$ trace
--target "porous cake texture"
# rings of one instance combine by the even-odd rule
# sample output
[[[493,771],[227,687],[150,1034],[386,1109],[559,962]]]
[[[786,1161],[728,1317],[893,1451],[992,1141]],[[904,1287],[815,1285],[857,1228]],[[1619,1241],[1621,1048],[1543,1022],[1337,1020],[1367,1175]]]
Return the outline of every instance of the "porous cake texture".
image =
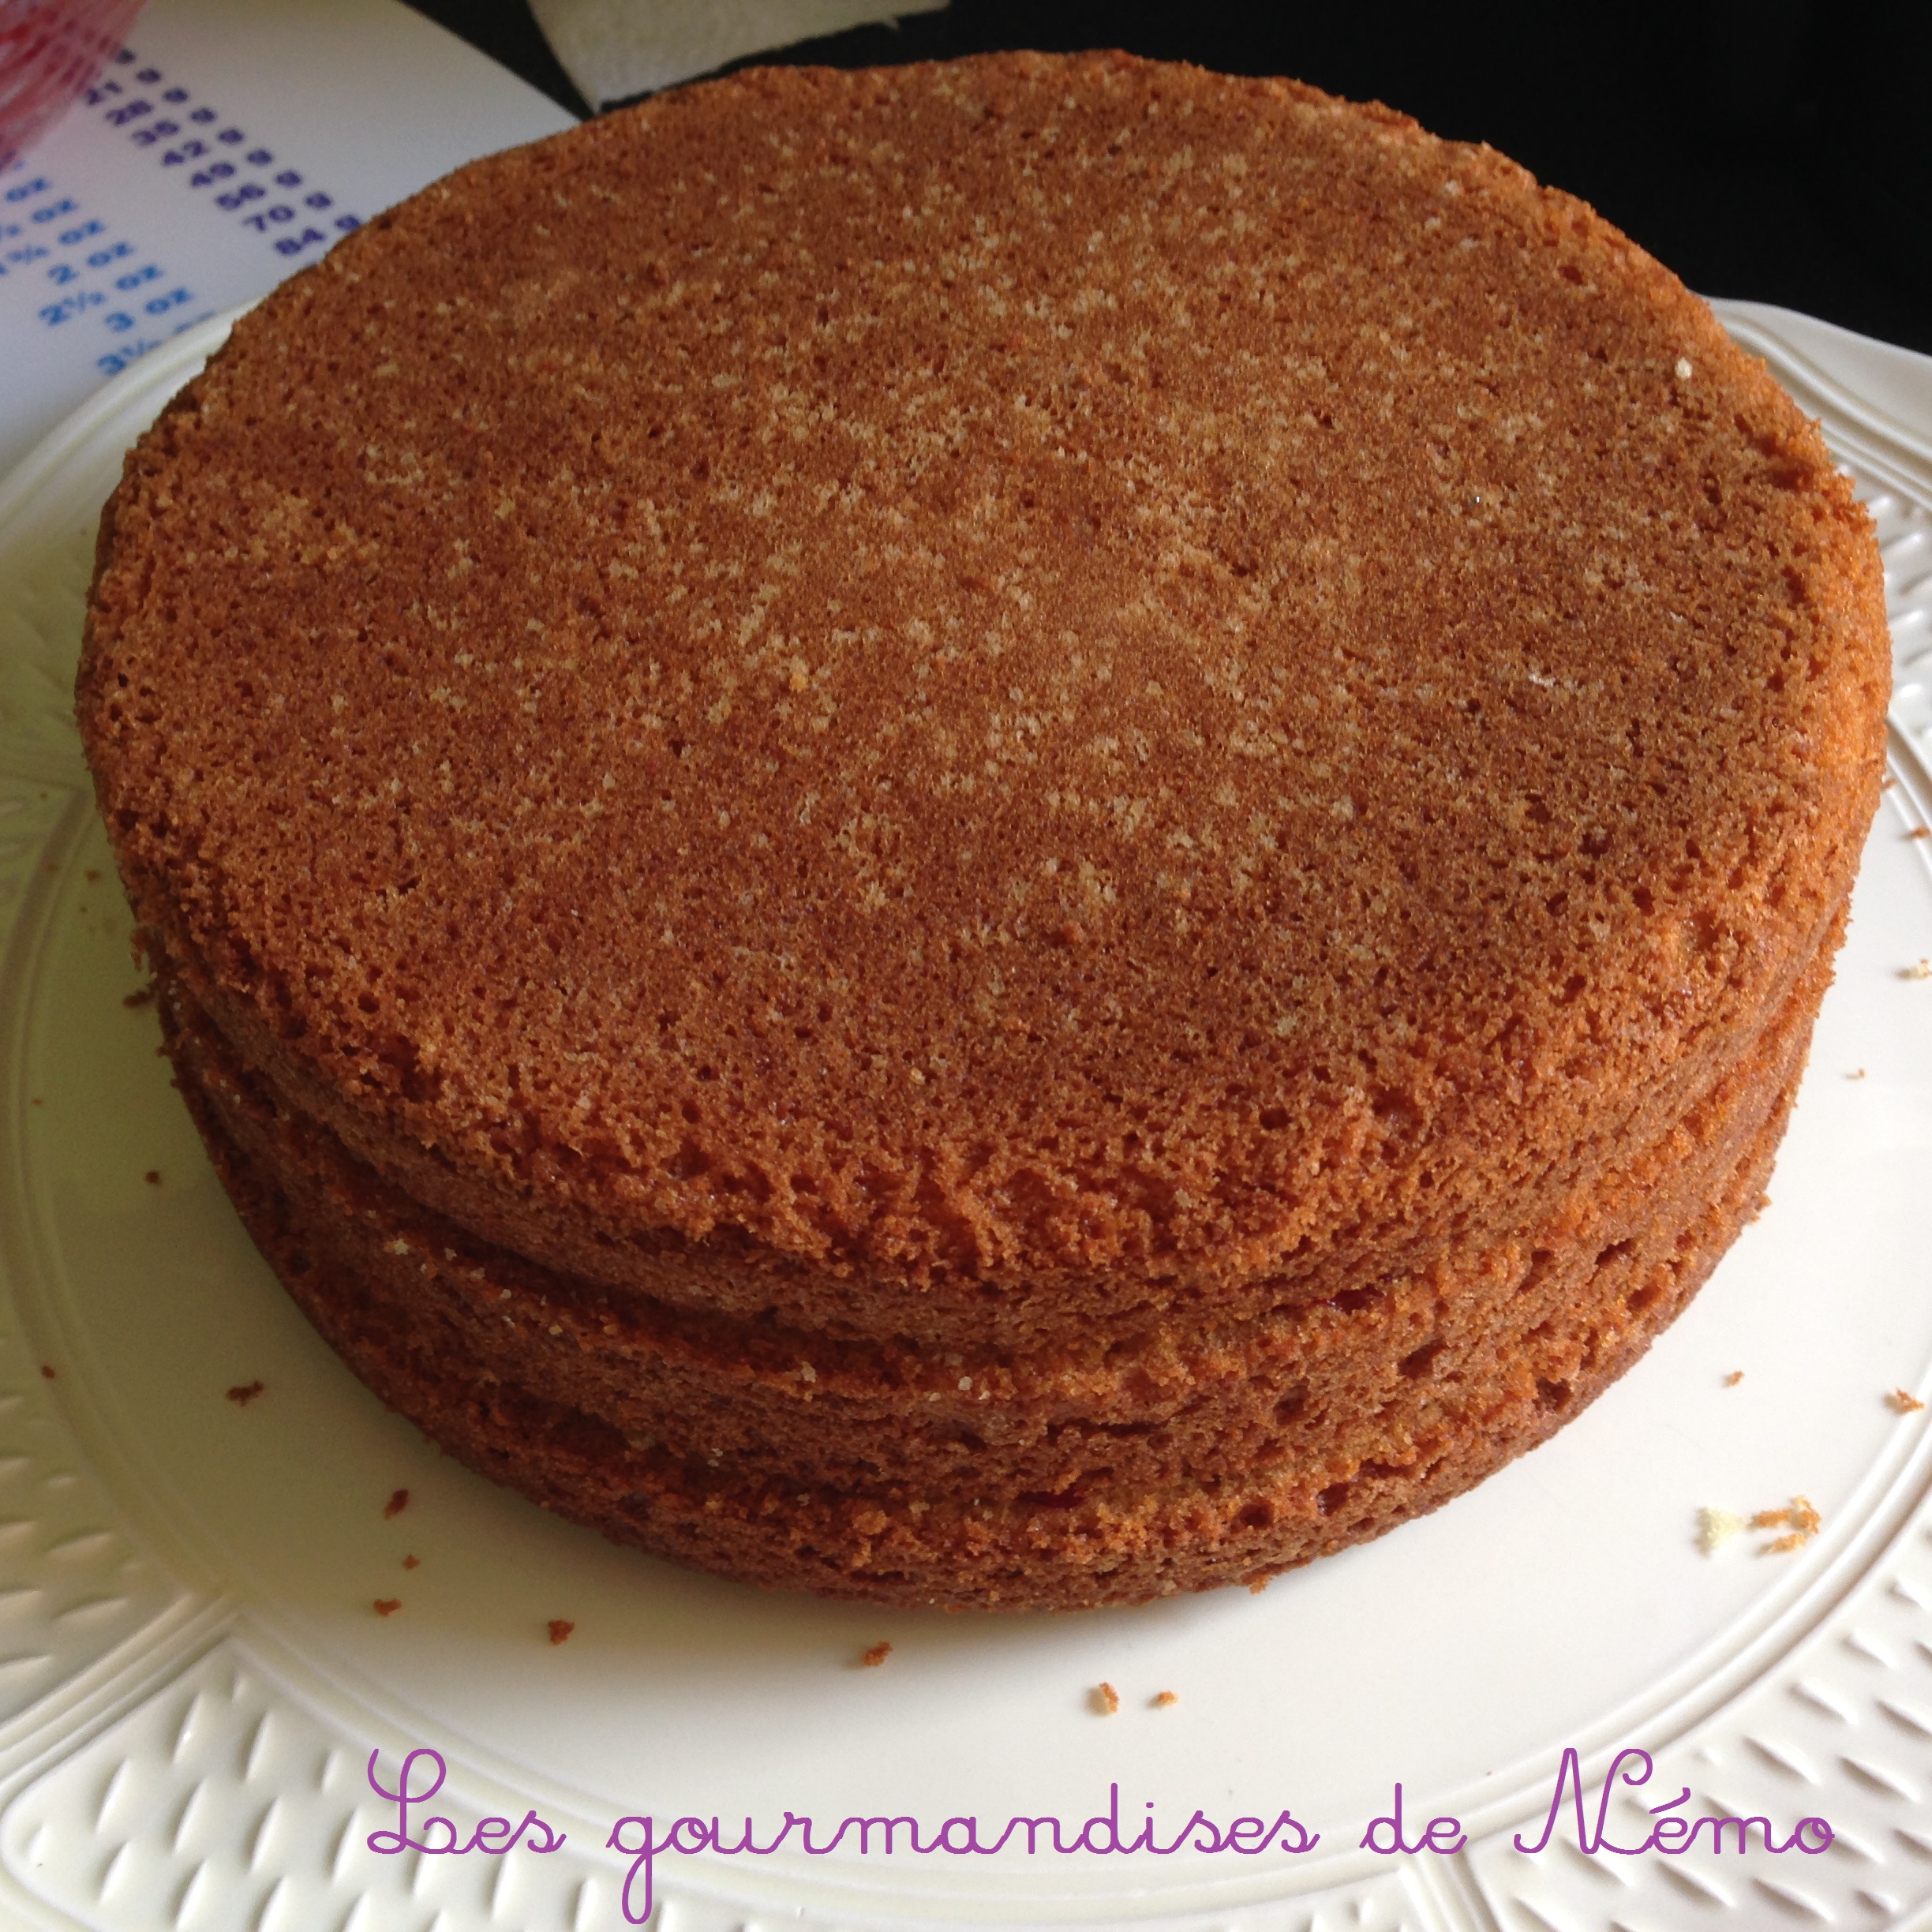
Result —
[[[1879,781],[1889,661],[1869,528],[1810,424],[1674,278],[1590,212],[1498,156],[1303,87],[1104,56],[1009,56],[882,72],[747,72],[470,167],[357,234],[265,301],[134,451],[104,520],[78,704],[101,804],[156,976],[180,1084],[245,1221],[297,1301],[376,1393],[474,1466],[623,1541],[753,1582],[911,1604],[1078,1607],[1265,1577],[1429,1510],[1553,1431],[1642,1354],[1755,1210],[1800,1071]]]

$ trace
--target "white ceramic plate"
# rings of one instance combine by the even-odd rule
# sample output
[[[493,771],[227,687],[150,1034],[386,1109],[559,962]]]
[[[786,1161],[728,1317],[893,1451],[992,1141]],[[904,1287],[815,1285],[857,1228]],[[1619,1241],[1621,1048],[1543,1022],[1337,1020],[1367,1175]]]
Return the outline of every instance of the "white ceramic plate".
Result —
[[[1880,522],[1900,663],[1894,771],[1768,1211],[1649,1359],[1562,1436],[1438,1515],[1273,1585],[1121,1612],[994,1618],[877,1612],[749,1592],[619,1551],[466,1474],[377,1406],[305,1327],[239,1230],[170,1086],[127,947],[129,926],[79,758],[68,697],[95,516],[127,445],[219,338],[214,324],[158,352],[103,391],[0,488],[0,1916],[29,1926],[131,1928],[620,1928],[625,1859],[604,1843],[620,1815],[753,1817],[766,1844],[792,1810],[828,1833],[846,1815],[977,1818],[990,1838],[1016,1813],[1059,1816],[1073,1837],[1118,1791],[1129,1837],[1152,1810],[1164,1846],[1197,1809],[1220,1822],[1290,1809],[1321,1842],[1305,1854],[963,1855],[837,1852],[659,1859],[659,1928],[1093,1923],[1278,1928],[1658,1927],[1785,1923],[1932,1926],[1932,1431],[1887,1392],[1932,1393],[1932,1316],[1920,1196],[1932,1163],[1932,984],[1907,975],[1932,949],[1930,702],[1916,680],[1932,659],[1932,363],[1780,312],[1734,305],[1725,319],[1822,420]],[[1654,1753],[1655,1776],[1611,1804],[1613,1841],[1636,1842],[1650,1808],[1690,1788],[1681,1811],[1829,1820],[1830,1851],[1584,1855],[1567,1825],[1535,1856],[1511,1840],[1540,1832],[1564,1747],[1576,1747],[1592,1792],[1620,1747]],[[365,1840],[397,1822],[365,1781],[372,1748],[387,1779],[414,1745],[448,1761],[435,1808],[463,1822],[536,1807],[568,1841],[550,1855],[380,1855]],[[1780,1507],[1802,1494],[1825,1528],[1795,1553],[1760,1556],[1762,1533],[1700,1553],[1698,1511]],[[1409,1827],[1455,1815],[1469,1838],[1457,1853],[1383,1857],[1358,1843],[1400,1780]]]

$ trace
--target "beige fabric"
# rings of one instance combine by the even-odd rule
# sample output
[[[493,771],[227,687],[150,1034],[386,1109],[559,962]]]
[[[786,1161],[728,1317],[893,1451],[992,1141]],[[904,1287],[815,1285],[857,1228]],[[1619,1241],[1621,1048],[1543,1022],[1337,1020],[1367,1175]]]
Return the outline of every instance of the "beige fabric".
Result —
[[[557,58],[587,101],[597,107],[676,84],[745,57],[900,16],[943,9],[944,0],[532,0],[532,11]]]

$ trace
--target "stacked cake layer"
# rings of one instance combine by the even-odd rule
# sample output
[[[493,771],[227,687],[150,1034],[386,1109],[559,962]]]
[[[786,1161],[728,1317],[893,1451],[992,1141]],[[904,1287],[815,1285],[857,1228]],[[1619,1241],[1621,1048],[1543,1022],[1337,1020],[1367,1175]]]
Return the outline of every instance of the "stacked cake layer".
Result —
[[[1500,159],[1303,88],[1102,57],[1008,56],[945,67],[741,74],[466,170],[354,237],[264,305],[134,453],[105,521],[79,705],[103,810],[156,973],[180,1083],[245,1220],[293,1295],[365,1381],[471,1465],[626,1541],[755,1582],[911,1603],[1076,1607],[1264,1577],[1431,1509],[1558,1427],[1642,1352],[1754,1211],[1801,1068],[1878,784],[1888,665],[1878,567],[1864,519],[1808,424],[1671,276],[1592,215]]]

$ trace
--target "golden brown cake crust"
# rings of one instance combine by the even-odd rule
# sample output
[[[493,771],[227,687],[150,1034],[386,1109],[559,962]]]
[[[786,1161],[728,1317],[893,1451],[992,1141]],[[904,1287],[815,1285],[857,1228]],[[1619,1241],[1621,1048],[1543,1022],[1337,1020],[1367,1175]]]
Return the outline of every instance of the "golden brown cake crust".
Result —
[[[1627,1360],[1677,1299],[1630,1309],[1597,1267],[1597,1230],[1709,1265],[1771,1154],[1877,794],[1889,655],[1869,526],[1812,427],[1676,280],[1593,215],[1499,157],[1300,87],[1103,56],[1002,55],[935,68],[745,73],[472,166],[361,231],[267,301],[133,454],[105,523],[78,694],[81,728],[118,856],[182,1028],[253,1095],[255,1128],[196,1103],[283,1272],[339,1160],[472,1241],[653,1320],[772,1324],[844,1348],[1050,1357],[1078,1332],[1104,1351],[1419,1294],[1446,1324],[1490,1256],[1576,1245],[1577,1358]],[[1403,1479],[1438,1499],[1545,1429],[1470,1397],[1449,1477]],[[1695,1121],[1713,1127],[1710,1208],[1632,1178]],[[348,1350],[392,1401],[407,1377]],[[932,1475],[908,1424],[907,1481]]]
[[[1885,676],[1862,517],[1807,425],[1664,270],[1503,160],[1293,87],[1127,62],[998,58],[946,69],[751,73],[474,167],[360,234],[265,305],[132,465],[95,602],[83,722],[133,874],[169,881],[176,930],[325,1087],[501,1188],[693,1237],[734,1226],[787,1254],[1018,1286],[1102,1269],[1251,1271],[1333,1224],[1534,1178],[1511,1118],[1565,1146],[1603,1097],[1698,1061],[1837,896],[1870,803],[1877,706],[1843,701]]]

